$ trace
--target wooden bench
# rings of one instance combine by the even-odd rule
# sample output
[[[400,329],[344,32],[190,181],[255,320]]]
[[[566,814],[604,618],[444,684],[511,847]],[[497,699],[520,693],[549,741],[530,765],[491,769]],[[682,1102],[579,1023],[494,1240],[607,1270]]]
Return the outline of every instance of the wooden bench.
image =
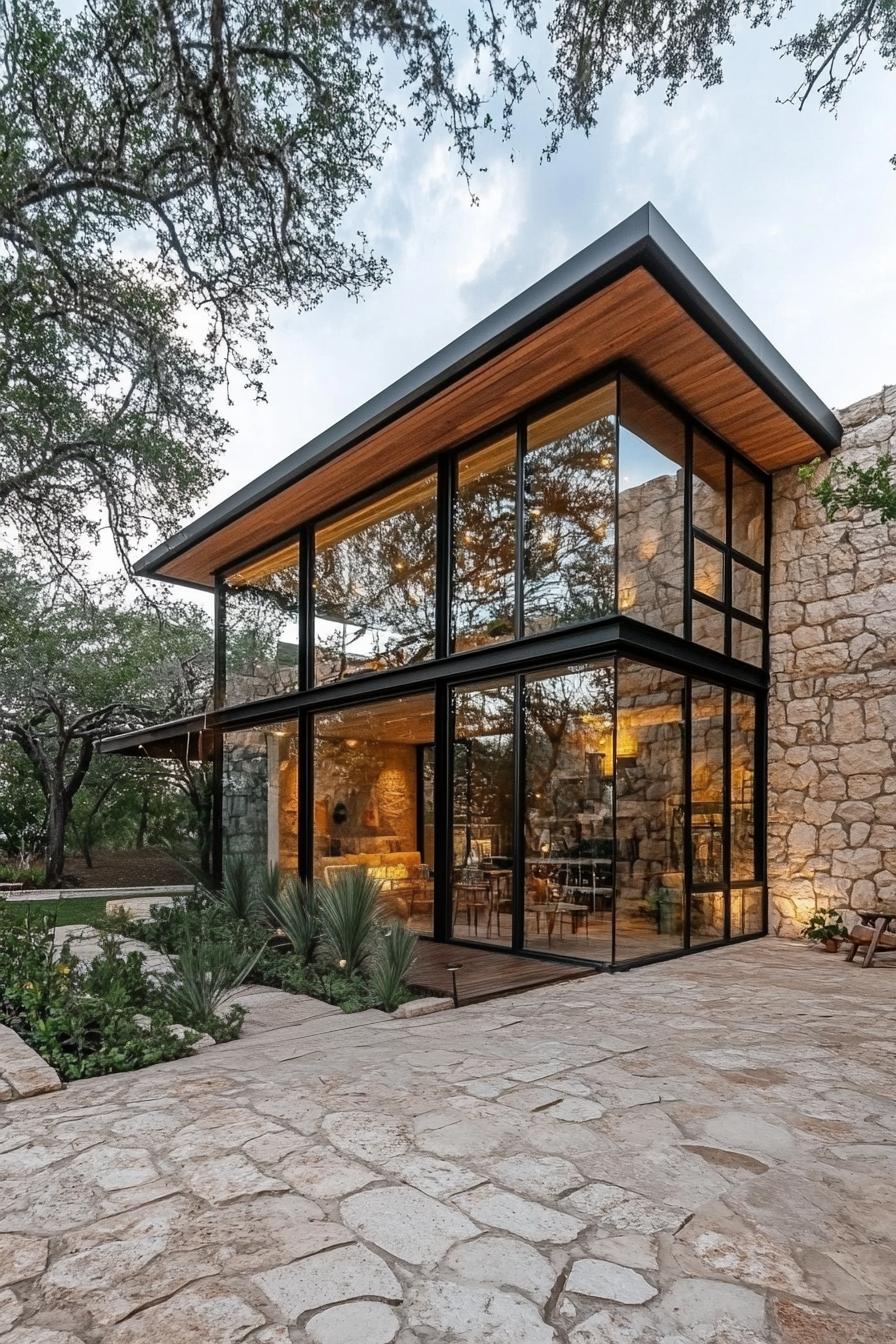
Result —
[[[896,934],[888,931],[889,917],[883,916],[877,918],[873,926],[867,923],[856,924],[849,932],[848,939],[851,945],[845,960],[852,962],[860,946],[867,947],[863,961],[863,969],[873,965],[874,957],[880,952],[896,952]]]

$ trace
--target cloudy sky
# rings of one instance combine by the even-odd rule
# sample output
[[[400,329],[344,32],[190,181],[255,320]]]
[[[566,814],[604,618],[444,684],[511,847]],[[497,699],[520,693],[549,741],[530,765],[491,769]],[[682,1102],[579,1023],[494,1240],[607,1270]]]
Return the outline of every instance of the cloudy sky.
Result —
[[[411,127],[399,138],[374,189],[353,221],[392,264],[391,283],[358,303],[334,295],[312,314],[277,313],[273,343],[278,365],[269,377],[266,406],[238,396],[229,413],[237,431],[225,457],[227,475],[208,502],[216,502],[358,405],[650,199],[821,397],[838,408],[896,379],[896,171],[888,161],[896,151],[896,78],[873,61],[845,97],[838,119],[812,105],[803,112],[778,102],[799,82],[796,67],[771,52],[772,36],[747,31],[725,60],[725,83],[715,90],[687,89],[667,108],[661,90],[640,98],[622,81],[606,99],[593,137],[570,136],[554,162],[540,162],[544,136],[534,102],[521,121],[511,151],[498,140],[484,146],[478,205],[473,205],[441,140],[420,143]],[[798,7],[795,22],[808,26],[816,12],[816,0]]]

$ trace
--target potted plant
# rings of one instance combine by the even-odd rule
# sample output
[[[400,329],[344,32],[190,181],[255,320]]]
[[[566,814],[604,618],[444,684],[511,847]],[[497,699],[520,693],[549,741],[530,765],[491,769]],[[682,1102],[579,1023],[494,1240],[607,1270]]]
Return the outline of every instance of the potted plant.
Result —
[[[803,930],[803,936],[813,942],[821,944],[824,951],[834,953],[838,951],[840,941],[847,936],[848,931],[842,921],[839,912],[834,908],[826,910],[818,910],[811,915]]]

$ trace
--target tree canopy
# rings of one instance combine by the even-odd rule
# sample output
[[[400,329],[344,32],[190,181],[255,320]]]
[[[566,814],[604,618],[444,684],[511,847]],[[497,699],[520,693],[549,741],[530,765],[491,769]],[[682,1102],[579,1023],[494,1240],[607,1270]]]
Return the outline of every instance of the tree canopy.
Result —
[[[170,532],[194,509],[218,474],[217,453],[229,433],[220,395],[232,375],[261,393],[269,355],[265,338],[272,308],[309,309],[335,289],[355,296],[386,279],[387,265],[362,235],[346,236],[346,214],[365,196],[406,111],[422,135],[442,126],[469,177],[482,131],[511,130],[518,103],[534,82],[543,23],[552,63],[541,107],[549,154],[569,128],[593,129],[608,84],[625,73],[640,92],[662,83],[670,100],[688,79],[712,86],[722,79],[722,55],[742,24],[772,27],[786,19],[792,0],[705,0],[647,6],[628,0],[558,0],[553,10],[529,0],[480,0],[459,35],[429,0],[391,0],[384,5],[328,0],[311,6],[278,0],[153,0],[91,0],[67,18],[48,0],[0,0],[0,511],[14,541],[59,568],[73,565],[107,528],[125,560],[154,528]],[[845,0],[803,33],[786,37],[779,46],[803,71],[794,99],[836,109],[847,85],[875,49],[889,69],[896,63],[896,7],[884,0]]]
[[[93,764],[99,739],[151,722],[201,710],[208,700],[211,675],[211,632],[193,607],[169,602],[163,609],[127,602],[101,586],[74,589],[23,577],[8,558],[0,557],[0,741],[15,746],[28,765],[46,806],[43,828],[47,879],[56,883],[62,875],[66,829],[75,800]]]

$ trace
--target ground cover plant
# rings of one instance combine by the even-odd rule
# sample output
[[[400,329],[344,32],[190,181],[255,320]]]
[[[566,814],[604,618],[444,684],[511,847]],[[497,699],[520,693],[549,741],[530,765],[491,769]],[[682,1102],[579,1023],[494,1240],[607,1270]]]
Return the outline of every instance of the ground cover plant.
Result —
[[[213,927],[220,940],[251,961],[251,980],[291,992],[307,994],[353,1012],[376,1006],[390,1012],[415,996],[409,982],[417,938],[402,925],[387,921],[383,915],[379,884],[363,871],[339,874],[330,883],[307,883],[281,873],[277,867],[255,871],[244,859],[235,859],[227,864],[220,890],[212,891],[198,885],[189,896],[177,897],[171,907],[153,907],[150,920],[119,923],[130,935],[174,957],[205,927]]]
[[[100,952],[89,964],[77,956],[69,939],[58,944],[53,914],[33,910],[22,916],[11,902],[0,901],[0,1023],[13,1029],[67,1081],[144,1067],[190,1054],[202,1034],[219,1041],[238,1036],[246,1011],[238,1004],[221,1013],[223,995],[240,983],[251,967],[247,958],[221,951],[218,939],[193,940],[191,957],[174,957],[171,972],[155,976],[147,971],[143,953],[123,950],[121,937],[109,928],[100,935]]]

